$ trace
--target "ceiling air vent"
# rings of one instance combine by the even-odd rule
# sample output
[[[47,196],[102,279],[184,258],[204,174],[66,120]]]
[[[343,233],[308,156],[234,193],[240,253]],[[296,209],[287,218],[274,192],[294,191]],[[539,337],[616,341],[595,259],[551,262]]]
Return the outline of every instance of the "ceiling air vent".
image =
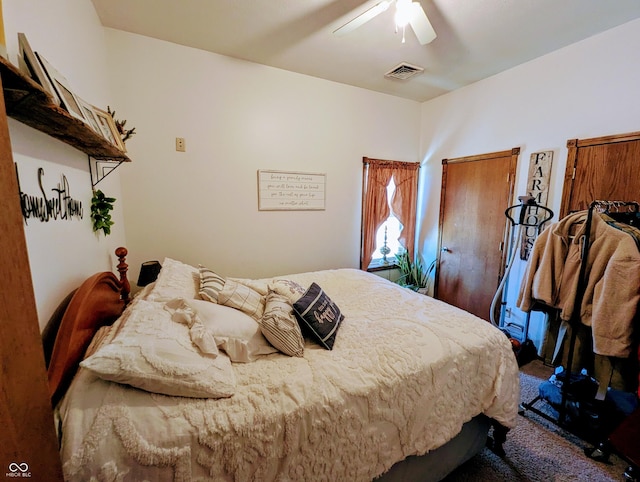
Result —
[[[414,76],[423,72],[425,70],[421,67],[417,66],[407,63],[400,63],[385,74],[385,77],[398,79],[402,80],[406,80]]]

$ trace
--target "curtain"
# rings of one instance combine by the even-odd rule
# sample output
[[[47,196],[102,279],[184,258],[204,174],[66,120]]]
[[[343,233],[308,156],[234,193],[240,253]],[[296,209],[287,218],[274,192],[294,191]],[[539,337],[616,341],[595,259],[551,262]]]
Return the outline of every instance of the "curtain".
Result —
[[[417,194],[418,183],[419,163],[403,163],[395,168],[393,176],[396,187],[391,203],[391,210],[401,223],[402,227],[401,233],[399,239],[401,245],[407,249],[410,259],[413,259],[414,255],[415,227]]]
[[[396,161],[389,161],[363,158],[363,202],[362,239],[360,268],[366,271],[371,261],[375,250],[376,234],[378,229],[389,216],[391,209],[403,226],[400,238],[401,244],[408,250],[410,255],[413,256],[414,245],[417,187],[419,163],[411,163]],[[396,187],[392,201],[390,210],[387,195],[387,186],[393,176]]]
[[[381,162],[377,162],[373,159],[364,158],[364,196],[362,206],[362,248],[360,254],[360,269],[367,269],[376,248],[376,233],[381,224],[389,217],[389,202],[387,199],[387,186],[393,174],[393,168],[387,163]]]

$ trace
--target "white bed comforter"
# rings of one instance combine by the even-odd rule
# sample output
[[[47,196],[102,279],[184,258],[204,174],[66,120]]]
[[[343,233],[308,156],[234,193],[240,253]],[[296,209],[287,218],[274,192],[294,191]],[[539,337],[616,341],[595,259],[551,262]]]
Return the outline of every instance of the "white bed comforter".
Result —
[[[417,294],[360,270],[341,269],[286,276],[304,285],[317,282],[346,315],[331,352],[308,340],[303,359],[274,353],[249,364],[233,364],[238,384],[234,397],[216,400],[179,398],[153,394],[100,379],[81,368],[61,407],[63,468],[67,481],[213,480],[218,481],[369,481],[409,455],[425,453],[446,443],[473,417],[483,412],[508,427],[515,426],[519,397],[518,367],[507,337],[490,324],[470,314],[423,295]],[[267,281],[253,283],[258,287]]]

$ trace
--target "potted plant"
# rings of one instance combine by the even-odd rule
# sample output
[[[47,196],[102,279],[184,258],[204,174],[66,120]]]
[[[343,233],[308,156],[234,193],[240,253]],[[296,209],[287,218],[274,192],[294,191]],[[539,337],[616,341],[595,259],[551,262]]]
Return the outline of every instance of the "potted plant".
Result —
[[[404,250],[396,255],[396,263],[400,271],[400,276],[397,283],[414,291],[426,293],[428,278],[428,272],[424,267],[423,263],[420,257],[417,254],[414,259],[410,259],[408,251]]]

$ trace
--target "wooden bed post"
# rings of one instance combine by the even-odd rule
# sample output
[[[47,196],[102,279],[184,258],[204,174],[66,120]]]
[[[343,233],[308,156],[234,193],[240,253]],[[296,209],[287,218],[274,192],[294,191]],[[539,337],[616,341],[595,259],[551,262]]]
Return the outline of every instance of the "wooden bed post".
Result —
[[[121,291],[121,296],[126,306],[130,300],[129,299],[130,289],[130,285],[129,281],[127,277],[128,265],[125,261],[128,253],[127,249],[123,247],[119,247],[114,251],[119,260],[117,267],[117,269],[120,275]]]

